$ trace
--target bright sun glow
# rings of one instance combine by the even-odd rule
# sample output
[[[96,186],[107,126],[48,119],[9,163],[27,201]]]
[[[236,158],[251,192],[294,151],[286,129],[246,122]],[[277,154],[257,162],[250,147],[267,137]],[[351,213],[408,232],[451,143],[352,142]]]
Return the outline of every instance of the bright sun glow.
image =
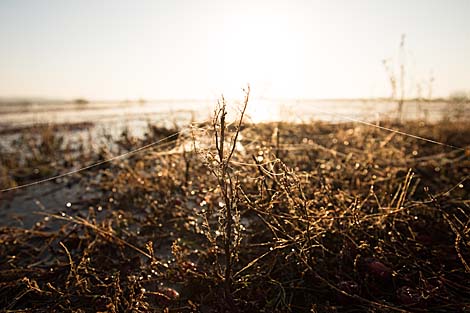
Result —
[[[229,97],[239,97],[241,87],[248,83],[256,90],[256,96],[267,97],[288,97],[296,94],[302,81],[300,58],[299,56],[303,50],[300,45],[301,41],[296,39],[287,27],[288,23],[280,23],[280,17],[273,15],[264,15],[262,19],[258,16],[247,16],[239,20],[235,18],[227,23],[220,31],[220,40],[212,50],[209,73],[214,73],[215,80],[213,85]],[[257,115],[261,114],[261,110]]]

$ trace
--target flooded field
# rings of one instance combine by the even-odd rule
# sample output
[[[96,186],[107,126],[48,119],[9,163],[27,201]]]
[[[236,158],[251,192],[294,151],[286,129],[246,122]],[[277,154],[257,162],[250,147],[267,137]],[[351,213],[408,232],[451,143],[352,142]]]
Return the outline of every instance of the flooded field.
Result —
[[[156,122],[168,126],[176,124],[185,124],[191,121],[203,121],[208,119],[212,113],[216,100],[163,100],[146,102],[95,102],[79,104],[75,103],[45,102],[25,104],[6,104],[0,105],[0,131],[13,127],[47,123],[76,123],[91,122],[102,128],[109,130],[128,126],[138,133],[149,122]],[[268,100],[252,99],[247,114],[247,119],[252,122],[270,122],[274,121],[297,122],[307,122],[313,120],[334,122],[358,119],[370,122],[393,119],[398,116],[396,102],[380,100]],[[468,119],[470,115],[470,103],[454,103],[443,101],[409,101],[404,104],[402,115],[403,120],[423,120],[429,122],[436,122],[447,118],[458,119]]]

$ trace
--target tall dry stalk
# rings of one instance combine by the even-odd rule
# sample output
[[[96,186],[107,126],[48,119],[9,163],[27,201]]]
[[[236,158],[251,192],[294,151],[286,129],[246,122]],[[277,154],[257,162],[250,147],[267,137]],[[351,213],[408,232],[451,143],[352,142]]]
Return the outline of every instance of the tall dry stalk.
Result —
[[[399,59],[400,64],[399,67],[399,75],[398,79],[396,73],[392,67],[390,59],[386,59],[382,60],[383,65],[388,77],[391,89],[391,93],[390,100],[397,101],[398,107],[398,118],[401,123],[403,116],[403,107],[405,99],[405,80],[406,76],[405,49],[405,44],[406,34],[402,34],[400,42]]]
[[[211,169],[219,184],[224,203],[220,207],[220,212],[223,217],[221,221],[223,232],[223,245],[225,261],[224,281],[226,296],[231,295],[232,283],[232,276],[234,260],[237,254],[236,250],[238,246],[240,238],[239,233],[234,234],[235,226],[233,221],[239,221],[238,210],[237,206],[238,200],[238,187],[230,167],[230,162],[234,154],[241,129],[241,127],[248,103],[250,91],[249,85],[245,91],[245,95],[239,118],[233,131],[234,135],[230,138],[227,120],[227,104],[224,98],[219,101],[214,113],[212,124],[214,135],[216,154],[214,159],[216,163]]]
[[[402,33],[400,44],[400,98],[398,102],[398,108],[399,120],[401,123],[403,116],[403,107],[405,96],[405,73],[406,75],[405,66],[405,43],[406,35]]]

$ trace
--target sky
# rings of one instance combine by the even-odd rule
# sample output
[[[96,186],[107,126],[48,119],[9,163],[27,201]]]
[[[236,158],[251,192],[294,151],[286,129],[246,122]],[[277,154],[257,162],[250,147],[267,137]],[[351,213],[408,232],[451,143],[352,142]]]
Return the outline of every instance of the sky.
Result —
[[[0,5],[0,97],[30,97],[106,99],[201,99],[218,97],[222,93],[229,97],[242,97],[242,88],[249,84],[255,96],[270,98],[357,98],[386,97],[391,94],[390,80],[381,60],[387,59],[393,76],[399,77],[400,63],[405,67],[405,96],[430,95],[434,97],[447,96],[452,92],[470,89],[470,0],[270,0],[266,1],[248,0],[141,0],[137,1],[111,0],[1,0]],[[406,33],[405,48],[400,50],[400,37]]]

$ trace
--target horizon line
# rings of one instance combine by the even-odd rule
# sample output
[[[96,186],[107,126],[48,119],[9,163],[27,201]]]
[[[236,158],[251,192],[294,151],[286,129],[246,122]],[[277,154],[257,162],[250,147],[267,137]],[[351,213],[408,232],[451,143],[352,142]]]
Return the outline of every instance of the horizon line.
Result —
[[[204,101],[215,101],[221,98],[220,97],[192,98],[146,98],[143,97],[130,99],[94,98],[79,97],[65,98],[54,97],[16,96],[0,96],[0,102],[49,102],[72,103],[78,103],[82,102],[82,104],[93,103],[141,103],[164,102],[189,102],[193,101],[197,102]],[[257,97],[250,97],[251,99],[271,101],[378,101],[400,101],[401,99],[386,97],[323,97],[316,98],[312,97],[266,97],[261,96]],[[403,101],[435,101],[444,100],[452,98],[451,96],[445,97],[420,98],[416,97],[404,98]],[[235,101],[239,98],[225,98],[230,101]]]

